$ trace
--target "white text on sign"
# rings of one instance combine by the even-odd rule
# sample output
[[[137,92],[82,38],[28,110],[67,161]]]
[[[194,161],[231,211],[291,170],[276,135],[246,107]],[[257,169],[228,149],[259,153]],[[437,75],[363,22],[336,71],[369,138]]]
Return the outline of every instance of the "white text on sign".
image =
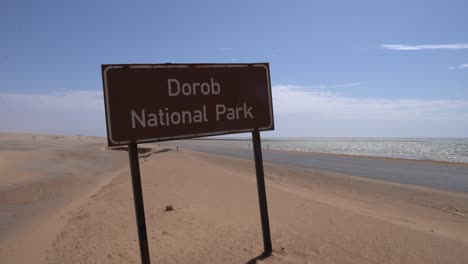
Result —
[[[148,112],[144,109],[130,111],[132,128],[139,128],[180,125],[208,122],[207,107],[206,105],[202,105],[199,109],[188,111],[172,111],[168,108],[159,109],[155,111]],[[186,82],[181,82],[176,79],[167,79],[168,96],[210,95],[219,95],[221,92],[221,85],[212,78],[210,80],[206,82],[194,82],[190,83]],[[229,106],[222,104],[216,104],[215,109],[215,121],[227,121],[253,119],[253,107],[243,103],[242,106]]]

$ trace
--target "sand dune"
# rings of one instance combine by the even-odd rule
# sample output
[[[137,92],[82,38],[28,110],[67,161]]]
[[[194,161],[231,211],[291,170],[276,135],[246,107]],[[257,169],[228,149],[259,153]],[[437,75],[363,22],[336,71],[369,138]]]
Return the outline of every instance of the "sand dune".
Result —
[[[468,257],[468,195],[438,191],[318,171],[268,164],[266,164],[267,189],[274,254],[258,263],[464,263]],[[156,144],[148,144],[140,160],[151,258],[154,263],[247,263],[262,253],[262,241],[253,161],[216,156],[184,150],[159,149]],[[97,139],[69,139],[67,150],[89,150],[91,145],[97,154],[91,158],[93,165],[87,164],[90,160],[87,155],[76,155],[72,158],[88,165],[78,166],[74,174],[78,177],[106,172],[110,175],[102,178],[111,179],[106,185],[103,181],[91,182],[82,186],[65,180],[48,189],[49,197],[58,197],[68,183],[76,186],[77,192],[70,196],[73,202],[52,206],[51,212],[38,220],[32,220],[33,228],[23,228],[9,237],[28,239],[30,243],[18,243],[7,251],[1,250],[0,263],[139,263],[139,252],[128,163],[125,151],[104,151],[104,142]],[[16,173],[17,164],[38,156],[30,152],[28,158],[21,156],[2,164],[2,172]],[[27,198],[16,192],[6,200],[1,200],[0,206]],[[102,171],[98,157],[108,157],[109,167]],[[27,183],[33,176],[26,171],[20,180]],[[13,182],[10,176],[1,180],[2,188]],[[167,205],[173,205],[174,211],[164,211]],[[11,153],[4,154],[2,147],[2,155],[12,157]],[[47,138],[42,145],[51,144]],[[25,230],[33,230],[24,237]],[[31,141],[22,137],[19,141]]]

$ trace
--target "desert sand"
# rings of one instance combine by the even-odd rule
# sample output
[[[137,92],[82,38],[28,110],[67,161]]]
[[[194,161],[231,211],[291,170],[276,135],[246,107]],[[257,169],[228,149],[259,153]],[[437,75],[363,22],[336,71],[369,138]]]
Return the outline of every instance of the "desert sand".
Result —
[[[274,254],[258,263],[468,263],[468,194],[447,192],[307,169],[265,163],[265,169],[271,230]],[[105,150],[105,139],[99,138],[1,134],[0,139],[0,263],[139,263],[139,250],[127,153],[123,150]],[[155,144],[145,144],[146,152],[141,154],[140,163],[151,259],[153,263],[248,263],[261,254],[263,248],[253,161],[210,155],[182,149],[178,150]],[[174,211],[164,211],[167,205],[173,206]]]

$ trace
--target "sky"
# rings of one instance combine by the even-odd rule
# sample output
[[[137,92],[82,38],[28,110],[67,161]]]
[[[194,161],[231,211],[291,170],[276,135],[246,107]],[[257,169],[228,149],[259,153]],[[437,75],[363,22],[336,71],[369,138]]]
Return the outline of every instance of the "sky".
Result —
[[[226,63],[269,62],[270,66],[276,130],[264,134],[273,137],[468,137],[468,15],[468,1],[263,1],[257,0],[237,1],[95,1],[44,1],[0,0],[0,132],[40,133],[106,136],[100,64],[141,63],[196,63],[201,62]]]

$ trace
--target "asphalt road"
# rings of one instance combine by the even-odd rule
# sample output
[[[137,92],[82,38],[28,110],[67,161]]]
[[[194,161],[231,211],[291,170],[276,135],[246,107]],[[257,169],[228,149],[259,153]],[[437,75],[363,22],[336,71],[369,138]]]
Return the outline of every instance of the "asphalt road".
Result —
[[[468,192],[468,164],[452,164],[446,163],[382,158],[360,157],[341,155],[333,155],[314,153],[296,152],[269,150],[263,149],[263,161],[279,164],[283,164],[350,175],[407,184],[420,186],[450,191],[463,192]],[[180,147],[202,152],[245,159],[253,159],[253,149],[235,147],[225,143],[210,141],[186,140],[188,141],[171,142],[170,145],[178,145]]]

